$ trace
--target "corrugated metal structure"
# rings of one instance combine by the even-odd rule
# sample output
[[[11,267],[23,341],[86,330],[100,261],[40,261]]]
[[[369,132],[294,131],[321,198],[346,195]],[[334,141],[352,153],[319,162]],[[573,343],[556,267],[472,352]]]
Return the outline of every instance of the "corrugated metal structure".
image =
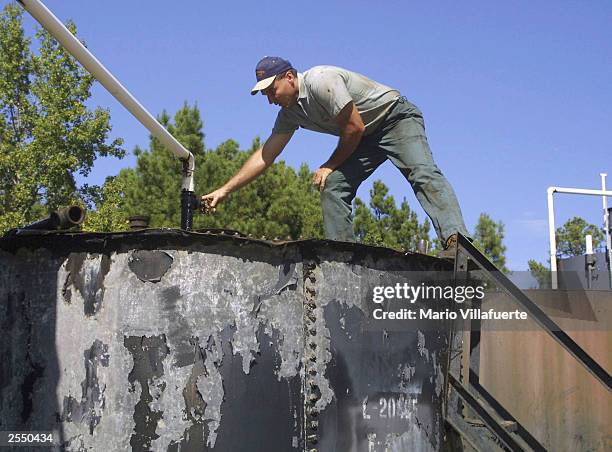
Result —
[[[612,451],[612,394],[543,331],[528,321],[529,325],[514,331],[493,322],[484,325],[481,336],[480,375],[480,384],[536,438],[547,451]],[[526,291],[530,298],[538,303],[554,321],[608,371],[612,371],[612,291],[533,291]]]
[[[588,256],[592,263],[592,268],[590,273],[587,269],[587,256],[583,255],[562,259],[558,259],[559,277],[559,287],[565,289],[574,290],[578,289],[607,290],[611,288],[610,283],[609,272],[607,260],[607,253],[599,252]]]
[[[407,271],[448,271],[451,264],[428,256],[403,254],[380,248],[323,241],[273,243],[223,235],[194,233],[174,230],[151,230],[119,234],[29,233],[0,240],[0,322],[4,339],[0,344],[0,430],[53,430],[64,450],[247,451],[436,451],[445,449],[443,402],[449,348],[448,325],[441,321],[435,328],[388,331],[370,323],[367,292],[374,284],[391,284]]]

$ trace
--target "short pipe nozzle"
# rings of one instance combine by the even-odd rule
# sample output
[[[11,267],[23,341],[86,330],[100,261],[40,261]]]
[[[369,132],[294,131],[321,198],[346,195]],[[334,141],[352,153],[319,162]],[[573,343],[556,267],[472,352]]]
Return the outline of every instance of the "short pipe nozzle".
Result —
[[[67,229],[74,226],[80,225],[84,220],[86,215],[85,210],[79,206],[74,205],[67,207],[61,208],[51,214],[51,217],[54,221],[56,229]]]

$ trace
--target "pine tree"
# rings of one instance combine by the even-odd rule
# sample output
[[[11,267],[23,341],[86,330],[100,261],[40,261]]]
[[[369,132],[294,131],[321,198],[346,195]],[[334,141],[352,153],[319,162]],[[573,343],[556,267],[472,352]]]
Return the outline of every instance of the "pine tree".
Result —
[[[529,270],[531,274],[538,282],[539,288],[545,288],[550,287],[550,277],[551,279],[550,270],[546,266],[541,263],[534,260],[529,260],[528,262]]]
[[[151,227],[180,227],[180,200],[182,176],[182,162],[171,152],[163,146],[157,138],[150,136],[148,149],[143,149],[137,146],[133,153],[137,156],[136,168],[125,169],[120,172],[118,183],[125,192],[125,201],[124,208],[127,216],[136,215],[149,215]],[[194,154],[196,165],[196,179],[204,158],[204,135],[202,131],[203,125],[197,105],[190,107],[186,102],[176,114],[172,123],[168,113],[164,111],[158,118],[159,122],[187,149]]]
[[[305,165],[297,172],[280,160],[253,182],[230,195],[219,207],[215,215],[194,215],[194,229],[231,229],[256,237],[287,239],[296,239],[300,237],[322,237],[322,217],[318,193],[310,185],[311,173]],[[150,227],[180,227],[180,162],[151,136],[148,150],[136,148],[137,162],[136,168],[122,170],[119,176],[119,182],[125,191],[125,210],[127,215],[150,215]],[[242,151],[236,141],[228,140],[220,144],[216,149],[205,151],[203,125],[197,105],[191,107],[186,103],[172,121],[167,113],[161,114],[160,122],[188,149],[194,154],[196,162],[195,186],[199,196],[212,191],[227,181],[261,145],[261,140],[255,139],[249,149]]]
[[[503,243],[504,235],[504,225],[501,221],[496,223],[492,219],[487,213],[481,213],[473,235],[474,243],[491,261],[499,269],[504,272],[509,272],[505,265],[506,259],[505,257],[506,247]]]
[[[355,204],[354,229],[357,240],[362,243],[409,251],[415,250],[420,240],[429,241],[430,222],[426,219],[423,224],[419,223],[416,213],[410,209],[405,198],[398,209],[393,196],[388,194],[388,189],[382,181],[376,180],[370,192],[370,200],[369,207],[360,199],[356,197]]]
[[[569,257],[583,255],[586,251],[586,241],[585,237],[590,234],[592,237],[593,248],[597,248],[604,238],[604,236],[600,229],[596,226],[579,217],[574,217],[569,220],[561,227],[556,230],[557,250],[558,257]]]
[[[592,235],[593,248],[595,249],[601,244],[604,239],[604,233],[596,226],[589,223],[581,217],[573,217],[556,230],[557,252],[557,257],[566,258],[585,254],[586,250],[586,235]],[[530,272],[539,283],[540,288],[549,287],[550,283],[550,271],[548,266],[534,260],[529,260],[528,264]]]

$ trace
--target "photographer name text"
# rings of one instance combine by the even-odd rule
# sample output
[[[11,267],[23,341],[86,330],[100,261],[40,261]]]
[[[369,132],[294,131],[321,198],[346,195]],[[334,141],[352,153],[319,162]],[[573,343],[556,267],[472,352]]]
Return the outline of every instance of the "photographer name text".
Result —
[[[383,307],[383,303],[397,300],[412,305],[420,301],[452,302],[459,304],[475,301],[479,302],[483,300],[485,295],[485,290],[483,286],[448,286],[419,284],[415,286],[407,283],[397,283],[392,286],[375,286],[372,293],[372,302],[378,306],[372,311],[372,317],[376,320],[455,320],[459,318],[466,320],[527,320],[528,316],[526,312],[517,309],[510,311],[498,311],[494,309],[468,308],[450,309],[442,305],[438,308],[410,306],[406,308],[390,309],[388,305]]]

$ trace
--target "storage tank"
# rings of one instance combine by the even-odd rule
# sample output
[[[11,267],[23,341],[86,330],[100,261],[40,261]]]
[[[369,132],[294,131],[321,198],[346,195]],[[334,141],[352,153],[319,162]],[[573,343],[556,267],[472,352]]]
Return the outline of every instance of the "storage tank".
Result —
[[[447,325],[441,321],[438,328],[385,328],[383,323],[371,323],[371,287],[392,284],[411,272],[451,270],[448,263],[431,257],[354,244],[325,241],[270,242],[220,234],[188,232],[177,230],[147,230],[124,233],[23,232],[17,236],[0,239],[0,322],[4,339],[0,343],[0,431],[53,431],[55,449],[77,450],[192,451],[435,451],[444,448],[443,395],[448,357]]]

